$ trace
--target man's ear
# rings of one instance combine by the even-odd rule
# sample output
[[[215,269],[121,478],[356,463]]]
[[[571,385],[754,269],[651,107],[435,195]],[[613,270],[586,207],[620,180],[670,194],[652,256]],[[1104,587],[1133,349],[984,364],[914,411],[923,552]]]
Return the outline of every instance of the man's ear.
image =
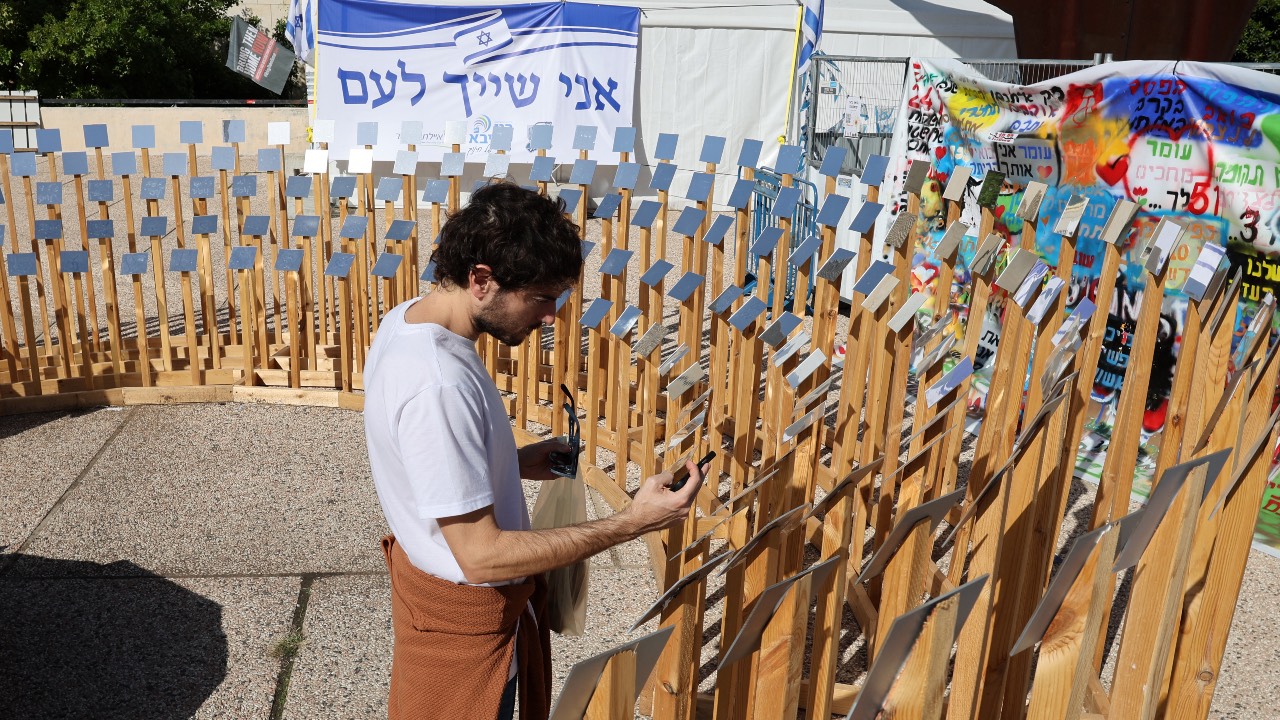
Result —
[[[470,269],[469,276],[469,292],[476,300],[482,300],[497,289],[497,285],[490,267],[482,264],[477,264]]]

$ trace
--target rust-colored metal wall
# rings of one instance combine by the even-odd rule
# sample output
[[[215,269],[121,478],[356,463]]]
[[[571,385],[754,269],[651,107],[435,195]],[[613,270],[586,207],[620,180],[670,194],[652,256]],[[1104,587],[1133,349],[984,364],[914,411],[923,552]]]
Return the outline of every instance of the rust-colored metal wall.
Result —
[[[1087,59],[1098,53],[1111,53],[1116,60],[1135,59],[1229,61],[1257,0],[1066,0],[1031,2],[1024,0],[987,0],[1013,17],[1019,56],[1023,58],[1066,59]]]

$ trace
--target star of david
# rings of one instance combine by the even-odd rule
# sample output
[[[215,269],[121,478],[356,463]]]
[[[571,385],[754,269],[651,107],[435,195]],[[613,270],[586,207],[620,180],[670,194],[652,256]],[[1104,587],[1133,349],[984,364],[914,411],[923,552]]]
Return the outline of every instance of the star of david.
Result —
[[[482,31],[477,37],[478,43],[483,47],[487,47],[492,41],[492,36],[486,31]]]

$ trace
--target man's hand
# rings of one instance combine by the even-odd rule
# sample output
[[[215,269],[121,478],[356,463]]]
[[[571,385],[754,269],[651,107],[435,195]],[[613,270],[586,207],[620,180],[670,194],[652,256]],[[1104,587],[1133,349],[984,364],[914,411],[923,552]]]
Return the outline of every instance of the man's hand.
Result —
[[[665,472],[648,478],[643,481],[632,503],[624,512],[640,525],[641,532],[645,533],[670,527],[687,518],[689,511],[704,481],[702,470],[690,459],[685,464],[690,476],[688,481],[679,491],[672,491],[668,487],[674,480],[672,472]]]
[[[573,450],[565,443],[556,439],[551,439],[524,446],[517,450],[521,478],[532,480],[550,480],[559,477],[550,470],[549,453],[569,453]]]

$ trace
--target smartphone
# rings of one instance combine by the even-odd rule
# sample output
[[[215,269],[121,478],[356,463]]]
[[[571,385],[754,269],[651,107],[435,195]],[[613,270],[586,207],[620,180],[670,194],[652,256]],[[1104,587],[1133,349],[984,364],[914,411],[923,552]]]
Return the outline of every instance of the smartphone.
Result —
[[[685,485],[689,478],[689,472],[685,466],[682,466],[676,470],[673,481],[667,488],[672,491],[678,491]],[[700,469],[709,463],[716,455],[716,451],[711,451],[696,463]]]

